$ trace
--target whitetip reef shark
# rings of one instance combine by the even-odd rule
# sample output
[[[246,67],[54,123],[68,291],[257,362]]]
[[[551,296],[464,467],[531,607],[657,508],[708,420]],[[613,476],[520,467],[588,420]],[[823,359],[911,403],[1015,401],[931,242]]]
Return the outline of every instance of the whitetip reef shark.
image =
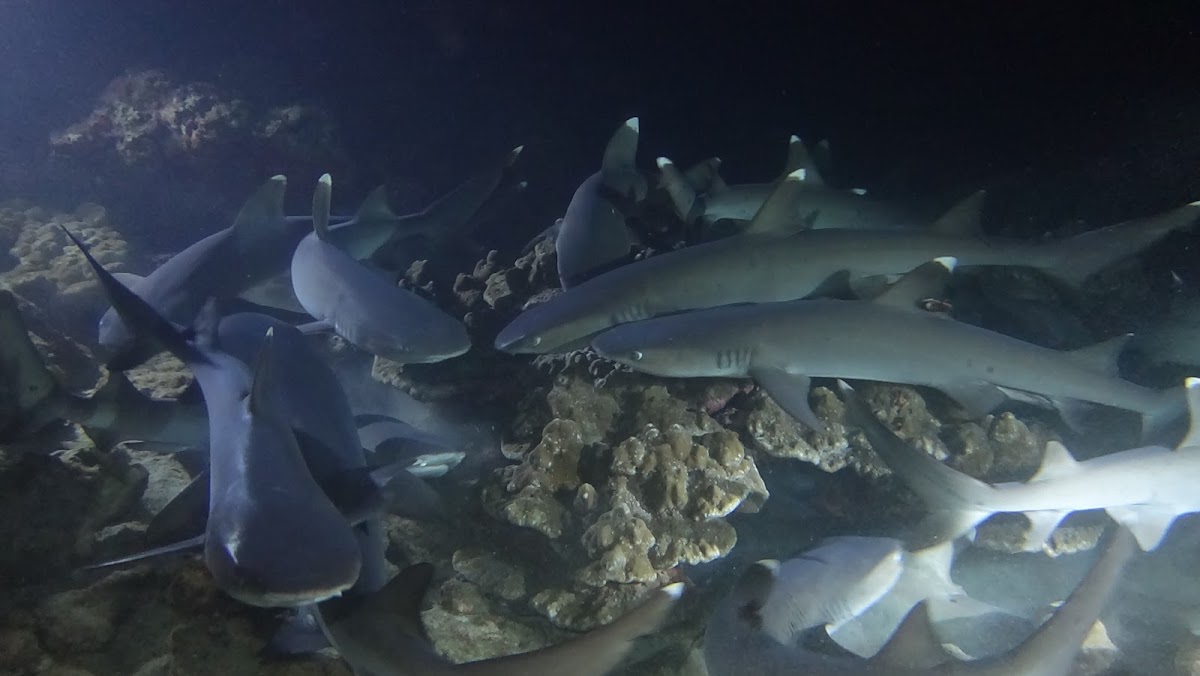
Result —
[[[658,630],[684,591],[683,583],[673,583],[651,592],[642,603],[613,622],[556,645],[526,653],[455,665],[439,655],[431,646],[420,619],[421,604],[432,577],[433,567],[427,564],[418,564],[404,569],[377,593],[363,598],[338,598],[321,603],[319,607],[323,627],[332,644],[359,676],[603,676],[618,666],[631,650],[636,639]]]
[[[847,422],[861,428],[871,445],[890,468],[924,500],[931,512],[922,536],[935,540],[954,539],[995,513],[1023,513],[1032,524],[1023,545],[1027,551],[1038,551],[1060,522],[1073,511],[1104,509],[1114,521],[1131,530],[1142,550],[1156,550],[1177,517],[1200,511],[1200,493],[1195,486],[1200,473],[1200,379],[1190,378],[1186,382],[1186,400],[1192,426],[1175,449],[1159,446],[1144,446],[1077,462],[1060,442],[1048,441],[1040,469],[1029,481],[994,484],[985,483],[953,469],[896,436],[871,413],[848,385],[840,382],[847,408]]]
[[[1070,423],[1081,401],[1140,412],[1146,434],[1157,432],[1184,412],[1184,397],[1178,389],[1157,391],[1120,379],[1116,374],[1116,356],[1124,342],[1120,339],[1073,352],[1055,351],[924,310],[921,301],[939,294],[954,265],[954,259],[940,258],[918,267],[872,301],[810,300],[726,306],[623,324],[595,336],[591,346],[600,356],[650,374],[671,377],[749,377],[766,390],[777,403],[799,421],[815,429],[824,428],[807,403],[811,377],[826,377],[881,381],[933,387],[945,392],[975,416],[987,414],[1014,397],[1033,403],[1056,407]]]
[[[618,324],[688,311],[734,304],[787,301],[825,295],[843,295],[889,277],[902,274],[936,257],[954,257],[961,266],[1008,265],[1033,267],[1065,283],[1076,285],[1110,264],[1134,254],[1172,232],[1192,225],[1200,215],[1200,201],[1159,215],[1115,225],[1051,243],[1031,243],[982,238],[978,233],[977,211],[980,199],[973,195],[926,230],[876,230],[810,229],[788,234],[770,234],[752,222],[749,233],[668,252],[606,271],[540,304],[525,309],[495,338],[495,347],[504,352],[543,354],[582,348],[595,334]],[[755,219],[767,224],[804,190],[801,169],[779,184]]]
[[[930,623],[926,604],[920,604],[909,613],[888,643],[871,659],[819,653],[780,643],[766,632],[762,610],[783,602],[776,597],[788,591],[779,586],[779,562],[767,561],[752,566],[713,613],[705,639],[705,656],[710,676],[772,676],[801,673],[810,676],[914,676],[922,674],[950,676],[1065,676],[1070,673],[1083,641],[1113,592],[1124,566],[1137,553],[1133,537],[1123,527],[1112,534],[1100,557],[1062,606],[1031,636],[1008,652],[971,661],[959,661],[948,654]]]
[[[295,437],[272,392],[272,334],[269,330],[252,372],[242,361],[212,346],[217,323],[212,303],[205,304],[193,328],[194,338],[188,338],[142,299],[107,272],[74,236],[67,232],[90,264],[117,312],[133,331],[171,351],[192,370],[204,395],[209,424],[209,510],[204,541],[204,559],[217,587],[239,601],[257,606],[286,607],[307,605],[336,595],[356,584],[362,564],[362,555],[351,524],[316,483],[305,462]]]

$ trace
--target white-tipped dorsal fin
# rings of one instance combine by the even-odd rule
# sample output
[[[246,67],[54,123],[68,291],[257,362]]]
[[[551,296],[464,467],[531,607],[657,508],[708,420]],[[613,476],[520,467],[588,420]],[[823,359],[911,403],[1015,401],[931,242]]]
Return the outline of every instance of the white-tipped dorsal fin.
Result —
[[[660,185],[665,188],[673,204],[678,217],[685,222],[692,223],[701,215],[701,210],[697,204],[697,193],[677,166],[668,157],[659,157],[655,162],[660,171]]]
[[[965,198],[951,208],[931,225],[931,231],[940,234],[951,236],[974,237],[982,234],[982,208],[986,195],[986,191],[980,190]]]
[[[397,216],[391,209],[388,203],[387,190],[386,185],[380,185],[369,193],[360,206],[355,218],[356,221],[363,222],[395,220]]]
[[[803,141],[796,135],[792,135],[789,140],[788,149],[788,155],[782,177],[785,181],[799,170],[805,170],[800,179],[809,187],[820,187],[824,185],[824,181],[814,162],[812,157]]]
[[[1124,334],[1092,345],[1065,353],[1078,364],[1099,373],[1110,376],[1119,376],[1119,357],[1134,334]]]
[[[632,117],[627,120],[612,135],[606,147],[602,160],[602,169],[608,171],[629,171],[635,168],[640,126],[638,117]]]
[[[1078,464],[1069,451],[1063,444],[1052,439],[1045,446],[1043,459],[1038,471],[1029,481],[1039,481],[1068,476],[1078,471]]]
[[[800,167],[788,174],[773,190],[756,213],[743,233],[748,235],[767,234],[789,234],[802,230],[810,229],[814,219],[800,217],[797,207],[798,198],[806,192],[805,183],[808,170]]]
[[[1189,429],[1179,444],[1177,448],[1191,448],[1200,451],[1200,378],[1188,377],[1185,381],[1185,393],[1189,415]]]
[[[923,311],[920,301],[938,297],[944,292],[945,286],[957,263],[954,257],[940,257],[919,266],[903,276],[894,284],[875,298],[872,302],[891,307],[915,311]]]
[[[330,174],[326,173],[319,178],[313,197],[312,214],[315,232],[318,238],[324,240],[328,239],[329,232],[332,180]]]

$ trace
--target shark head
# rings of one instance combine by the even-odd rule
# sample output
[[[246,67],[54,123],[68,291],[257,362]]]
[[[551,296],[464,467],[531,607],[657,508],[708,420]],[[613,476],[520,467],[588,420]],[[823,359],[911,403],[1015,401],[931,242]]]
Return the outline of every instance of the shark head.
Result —
[[[754,350],[745,345],[726,344],[722,336],[714,336],[702,319],[694,315],[674,315],[665,317],[619,325],[600,334],[593,339],[592,348],[603,358],[620,363],[649,374],[674,377],[735,377],[747,375]]]
[[[494,344],[497,350],[514,354],[543,354],[568,351],[582,347],[593,334],[610,326],[607,313],[597,311],[595,304],[586,301],[591,284],[585,283],[544,303],[527,308],[498,333]]]

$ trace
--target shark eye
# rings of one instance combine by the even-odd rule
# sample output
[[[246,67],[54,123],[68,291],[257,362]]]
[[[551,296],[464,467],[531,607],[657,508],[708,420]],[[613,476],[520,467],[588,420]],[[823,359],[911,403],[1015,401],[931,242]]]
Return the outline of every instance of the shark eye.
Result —
[[[643,357],[643,352],[635,350],[630,353],[631,360],[636,361],[640,361]]]

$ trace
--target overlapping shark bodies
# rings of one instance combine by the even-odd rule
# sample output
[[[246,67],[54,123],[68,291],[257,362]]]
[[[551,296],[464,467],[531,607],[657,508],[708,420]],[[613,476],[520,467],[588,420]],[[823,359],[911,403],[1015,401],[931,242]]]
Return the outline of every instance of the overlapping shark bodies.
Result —
[[[816,676],[915,676],[919,674],[1011,676],[1064,676],[1070,673],[1078,651],[1119,580],[1122,569],[1137,550],[1132,536],[1122,528],[1113,534],[1100,557],[1064,604],[1030,637],[1006,653],[971,661],[958,661],[949,656],[930,625],[925,605],[920,605],[911,612],[885,647],[870,660],[821,654],[779,643],[765,632],[762,610],[779,602],[778,567],[774,561],[756,564],[745,574],[730,595],[721,602],[711,618],[705,640],[705,656],[710,676],[770,676],[793,674]]]
[[[382,274],[366,267],[336,245],[329,237],[328,222],[331,179],[327,173],[320,179],[314,198],[314,232],[306,236],[297,247],[291,265],[293,288],[297,298],[308,313],[319,321],[327,322],[337,334],[369,353],[403,363],[424,363],[445,360],[465,353],[470,347],[470,339],[463,324],[413,293],[401,288]]]
[[[1004,265],[1032,266],[1064,282],[1077,283],[1113,262],[1133,254],[1171,232],[1192,225],[1200,213],[1200,201],[1154,217],[1122,223],[1054,243],[1040,244],[984,239],[973,234],[955,235],[942,233],[972,219],[957,216],[964,210],[955,209],[938,223],[942,227],[928,231],[901,231],[807,230],[784,236],[750,235],[731,237],[658,255],[603,273],[541,304],[526,309],[497,335],[496,349],[514,353],[547,353],[580,348],[595,334],[618,324],[681,312],[733,304],[775,302],[824,295],[843,295],[865,283],[904,273],[936,257],[955,257],[961,266]],[[802,193],[800,179],[792,176],[775,190],[786,195]]]
[[[771,225],[779,233],[814,228],[886,229],[916,227],[918,220],[902,208],[866,197],[861,190],[838,190],[828,187],[806,146],[799,137],[792,135],[789,141],[787,162],[778,182],[728,186],[721,180],[712,181],[706,193],[698,194],[684,172],[680,171],[670,159],[661,156],[657,161],[662,177],[662,183],[668,192],[680,218],[688,223],[698,223],[711,236],[715,224],[721,220],[736,221],[739,231],[745,231],[780,182],[798,171],[806,190]]]
[[[482,676],[601,676],[610,672],[628,655],[635,640],[657,630],[685,590],[682,583],[671,584],[652,592],[647,600],[614,622],[557,645],[527,653],[456,665],[437,654],[429,644],[420,619],[421,604],[433,573],[432,565],[422,564],[404,569],[378,593],[365,599],[336,598],[319,605],[325,630],[331,642],[356,672],[373,676],[448,676],[459,675]]]
[[[987,484],[954,470],[895,436],[869,412],[848,386],[842,384],[848,411],[848,422],[861,428],[873,447],[898,476],[925,500],[931,511],[926,537],[949,539],[961,535],[996,512],[1022,512],[1032,524],[1025,542],[1025,550],[1038,550],[1064,517],[1077,510],[1102,509],[1134,534],[1143,550],[1156,549],[1177,517],[1200,511],[1200,494],[1194,483],[1200,472],[1200,379],[1190,378],[1186,381],[1187,402],[1192,426],[1175,450],[1160,446],[1141,447],[1077,462],[1060,442],[1048,442],[1040,470],[1026,483]]]
[[[171,351],[191,368],[203,392],[209,420],[209,508],[203,556],[217,586],[240,601],[259,606],[299,606],[332,597],[351,587],[359,577],[363,557],[351,526],[316,483],[307,468],[295,438],[271,393],[272,338],[268,336],[252,373],[239,359],[212,347],[215,319],[208,304],[196,322],[195,339],[188,339],[144,301],[105,271],[72,236],[99,278],[114,307],[132,329]]]
[[[620,325],[595,337],[591,346],[603,357],[655,375],[674,377],[749,377],[765,389],[779,405],[809,427],[823,428],[807,404],[810,376],[884,381],[939,388],[977,417],[990,412],[1012,397],[1057,407],[1070,422],[1079,402],[1090,402],[1142,413],[1145,430],[1156,431],[1184,412],[1184,396],[1177,390],[1156,391],[1118,378],[1114,360],[1123,340],[1071,353],[1057,352],[920,309],[920,301],[938,294],[953,267],[953,259],[940,258],[918,267],[873,301],[808,300],[722,307]]]
[[[157,400],[147,396],[136,389],[122,373],[110,372],[107,382],[92,395],[82,396],[66,391],[49,370],[32,342],[14,296],[6,290],[0,290],[0,375],[7,384],[1,391],[13,400],[4,403],[0,410],[13,412],[12,419],[0,421],[0,442],[6,443],[33,434],[46,425],[58,420],[64,420],[81,425],[99,448],[107,450],[123,441],[135,440],[150,443],[159,448],[180,448],[206,444],[208,423],[203,404],[198,401]]]
[[[559,275],[563,288],[573,286],[626,257],[637,240],[627,226],[623,209],[646,198],[647,180],[636,170],[635,161],[639,132],[639,120],[635,117],[626,121],[612,136],[605,151],[601,170],[588,177],[575,192],[559,225],[555,242]]]

